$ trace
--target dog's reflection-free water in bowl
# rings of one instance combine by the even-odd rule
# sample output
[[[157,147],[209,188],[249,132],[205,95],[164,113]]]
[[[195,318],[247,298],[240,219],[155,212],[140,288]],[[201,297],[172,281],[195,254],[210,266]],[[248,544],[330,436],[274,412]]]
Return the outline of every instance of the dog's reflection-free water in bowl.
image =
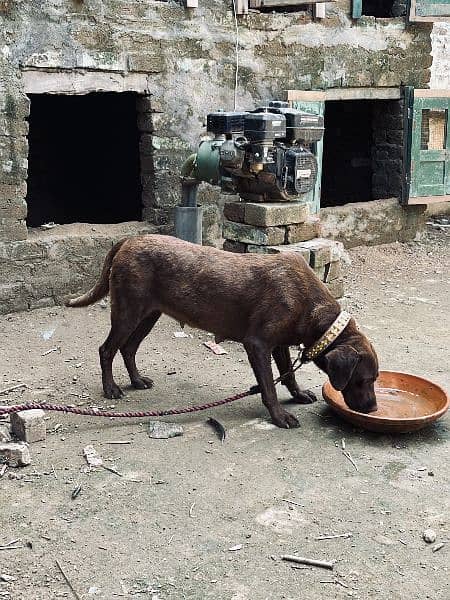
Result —
[[[385,387],[376,387],[376,394],[378,409],[371,414],[376,416],[401,419],[415,417],[420,417],[429,414],[430,410],[428,399],[408,391]]]

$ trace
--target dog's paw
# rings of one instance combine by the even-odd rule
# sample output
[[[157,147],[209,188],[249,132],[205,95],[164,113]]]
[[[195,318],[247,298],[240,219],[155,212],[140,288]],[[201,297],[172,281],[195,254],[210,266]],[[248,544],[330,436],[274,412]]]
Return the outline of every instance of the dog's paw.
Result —
[[[124,396],[124,394],[120,387],[118,385],[114,383],[109,387],[104,390],[104,396],[109,399],[119,399]]]
[[[144,389],[149,389],[153,387],[154,383],[152,379],[142,376],[138,377],[140,378],[133,379],[131,383],[134,388],[137,389],[143,390]]]
[[[317,397],[312,391],[308,390],[299,390],[294,394],[292,396],[292,400],[297,403],[300,404],[311,404],[317,401]]]
[[[290,413],[286,411],[282,411],[275,416],[272,416],[272,420],[276,426],[287,429],[296,428],[300,427],[300,423],[296,417]]]

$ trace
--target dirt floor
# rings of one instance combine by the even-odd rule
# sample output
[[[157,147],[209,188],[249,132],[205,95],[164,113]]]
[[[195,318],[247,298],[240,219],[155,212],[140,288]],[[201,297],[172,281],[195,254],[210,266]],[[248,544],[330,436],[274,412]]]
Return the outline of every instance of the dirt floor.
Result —
[[[447,600],[450,596],[449,417],[422,432],[404,435],[381,435],[358,430],[335,417],[322,401],[310,406],[289,405],[301,419],[302,428],[290,431],[273,428],[258,396],[222,408],[172,419],[184,426],[184,436],[165,440],[149,439],[146,420],[113,420],[48,413],[48,440],[31,445],[32,466],[7,470],[0,482],[0,598],[15,600],[42,600],[76,598],[56,566],[57,559],[81,599],[110,600],[117,598],[155,599],[294,600],[354,598]],[[434,229],[420,242],[351,250],[344,301],[376,346],[383,368],[420,373],[450,389],[449,358],[450,235]],[[113,405],[101,397],[97,348],[107,333],[109,311],[99,305],[85,309],[53,308],[1,317],[0,389],[22,382],[29,387],[0,397],[3,405],[27,400],[46,401],[104,408]],[[152,375],[156,384],[152,391],[127,391],[125,399],[113,403],[117,409],[165,408],[212,401],[245,389],[255,382],[240,345],[224,342],[228,355],[215,356],[202,345],[209,335],[195,330],[190,338],[174,338],[178,324],[163,318],[143,345],[139,357],[143,372]],[[296,568],[278,558],[284,553],[337,562],[333,571],[314,568]],[[100,468],[88,471],[81,450],[90,443],[116,473]],[[325,376],[309,364],[300,371],[299,381],[319,393]],[[212,415],[226,426],[227,436],[223,445],[205,420]],[[448,542],[437,552],[421,538],[427,527],[434,528],[438,542]],[[127,379],[120,359],[115,363],[116,380],[126,388]],[[357,468],[344,456],[341,446],[343,438]],[[352,534],[318,541],[321,535]],[[75,500],[70,497],[77,485],[82,488]],[[281,398],[289,400],[283,388]]]

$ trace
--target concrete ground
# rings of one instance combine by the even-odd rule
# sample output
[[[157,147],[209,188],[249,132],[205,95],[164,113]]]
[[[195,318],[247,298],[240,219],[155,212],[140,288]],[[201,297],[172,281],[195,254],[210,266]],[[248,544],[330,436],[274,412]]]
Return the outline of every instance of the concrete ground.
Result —
[[[56,566],[58,560],[79,598],[111,600],[116,598],[161,599],[280,600],[354,598],[442,600],[450,598],[449,417],[419,433],[403,435],[381,435],[358,430],[332,415],[323,401],[307,406],[291,405],[291,410],[301,418],[302,428],[290,431],[273,428],[258,396],[222,408],[171,419],[184,426],[184,436],[166,440],[149,439],[145,420],[113,420],[48,413],[48,440],[31,445],[32,466],[7,470],[0,482],[0,598],[15,600],[45,600],[76,597]],[[348,269],[345,302],[375,344],[383,367],[417,373],[448,387],[450,238],[445,231],[435,230],[421,242],[351,250],[352,266]],[[101,397],[97,349],[108,331],[108,310],[98,305],[85,309],[52,308],[1,317],[0,390],[23,381],[29,387],[0,397],[3,404],[29,400],[102,407],[113,405]],[[164,408],[207,402],[235,393],[255,383],[241,346],[224,342],[228,355],[215,356],[201,344],[210,336],[195,330],[190,338],[174,338],[179,325],[163,318],[143,345],[139,357],[143,371],[156,380],[153,391],[128,391],[124,399],[114,403],[116,409]],[[333,571],[314,568],[296,568],[278,558],[284,553],[337,562]],[[88,472],[81,450],[90,443],[116,473],[100,468]],[[299,373],[299,381],[319,392],[325,376],[309,364]],[[226,426],[227,436],[223,445],[205,420],[212,415]],[[437,552],[422,540],[422,532],[432,526],[439,542],[448,542]],[[119,359],[114,366],[118,382],[126,387],[125,369]],[[357,468],[344,456],[341,446],[343,437]],[[352,536],[318,540],[318,536],[348,534]],[[77,485],[82,488],[75,500],[70,497]],[[280,398],[289,401],[284,388]]]

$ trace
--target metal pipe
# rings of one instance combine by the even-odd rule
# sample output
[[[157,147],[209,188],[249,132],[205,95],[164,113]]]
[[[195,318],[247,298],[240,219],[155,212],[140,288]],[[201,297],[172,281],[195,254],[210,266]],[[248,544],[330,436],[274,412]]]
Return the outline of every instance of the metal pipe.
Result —
[[[193,179],[182,179],[181,184],[181,204],[175,208],[175,234],[177,238],[197,244],[202,244],[202,207],[197,205],[197,193],[200,181]]]

